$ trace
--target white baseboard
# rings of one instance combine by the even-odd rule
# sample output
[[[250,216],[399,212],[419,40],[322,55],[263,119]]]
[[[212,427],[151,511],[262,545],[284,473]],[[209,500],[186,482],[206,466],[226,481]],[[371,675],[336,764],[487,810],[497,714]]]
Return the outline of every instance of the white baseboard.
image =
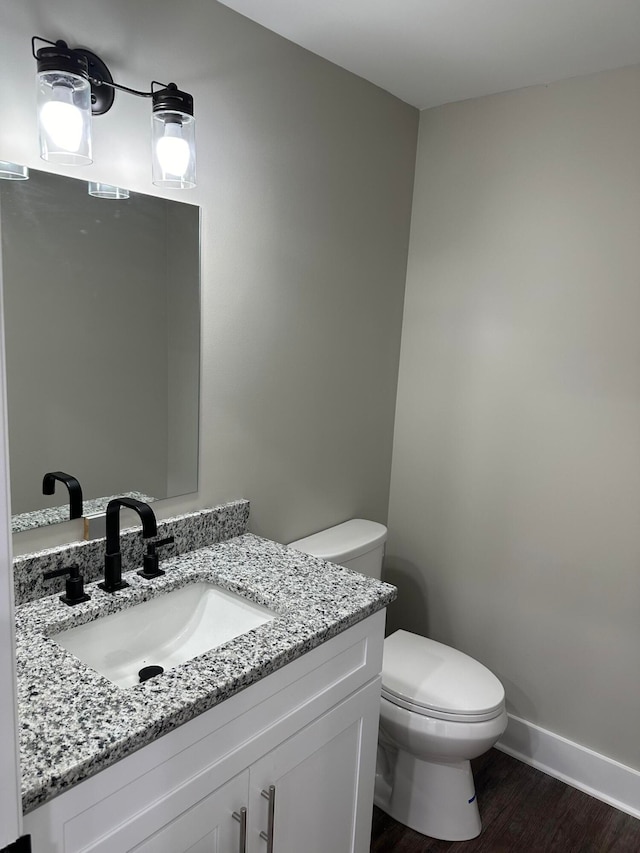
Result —
[[[496,748],[630,815],[640,819],[640,772],[553,733],[516,716],[509,715],[508,729],[497,744]]]

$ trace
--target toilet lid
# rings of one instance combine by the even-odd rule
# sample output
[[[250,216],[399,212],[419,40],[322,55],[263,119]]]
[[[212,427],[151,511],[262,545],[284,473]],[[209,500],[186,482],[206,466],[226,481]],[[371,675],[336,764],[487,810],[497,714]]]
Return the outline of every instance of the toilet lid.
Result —
[[[456,719],[491,719],[501,712],[504,704],[504,688],[496,676],[484,666],[464,653],[430,639],[403,631],[398,631],[385,639],[382,675],[382,695],[391,702],[424,714],[434,712],[434,716],[449,718],[454,715]]]

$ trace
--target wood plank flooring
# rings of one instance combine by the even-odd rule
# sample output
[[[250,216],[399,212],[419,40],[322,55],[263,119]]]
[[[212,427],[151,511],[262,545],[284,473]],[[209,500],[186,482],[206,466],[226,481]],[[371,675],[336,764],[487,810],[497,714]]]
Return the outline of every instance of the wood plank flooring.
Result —
[[[492,750],[472,763],[483,829],[479,838],[464,842],[446,842],[425,837],[399,824],[378,809],[374,809],[371,853],[640,853],[640,821],[496,750]]]

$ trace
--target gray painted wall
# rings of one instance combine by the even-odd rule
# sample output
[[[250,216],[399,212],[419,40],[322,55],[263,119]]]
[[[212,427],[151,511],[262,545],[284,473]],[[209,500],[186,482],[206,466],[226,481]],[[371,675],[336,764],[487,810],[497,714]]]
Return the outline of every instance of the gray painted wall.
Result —
[[[370,84],[271,33],[210,0],[86,3],[79,0],[26,1],[0,10],[0,65],[12,95],[1,104],[0,157],[40,168],[35,122],[33,61],[29,41],[34,33],[91,47],[105,59],[118,82],[145,89],[151,79],[174,80],[194,96],[197,116],[198,185],[188,199],[202,207],[202,351],[199,494],[164,503],[160,516],[243,496],[252,502],[251,526],[257,532],[285,542],[358,514],[386,521],[397,372],[418,119],[417,111]],[[63,171],[151,193],[148,103],[119,94],[112,112],[94,121],[94,165]],[[15,553],[81,536],[72,523],[18,536]]]
[[[456,646],[484,662],[504,681],[512,713],[640,770],[638,650],[640,646],[640,192],[640,68],[636,67],[424,111],[421,120],[400,368],[389,518],[388,579],[400,586],[400,596],[390,615],[391,627],[399,625]]]

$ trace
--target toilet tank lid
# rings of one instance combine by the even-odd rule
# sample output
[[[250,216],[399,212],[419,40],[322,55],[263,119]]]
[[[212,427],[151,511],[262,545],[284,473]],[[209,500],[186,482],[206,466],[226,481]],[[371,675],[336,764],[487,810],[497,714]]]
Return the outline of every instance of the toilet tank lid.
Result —
[[[363,519],[352,519],[304,538],[289,543],[289,547],[331,562],[342,563],[366,553],[383,545],[387,537],[387,528],[383,524]]]
[[[478,661],[462,652],[430,639],[401,630],[384,639],[382,679],[383,695],[392,700],[394,696],[427,710],[464,715],[493,714],[501,709],[505,697],[503,685],[492,672]]]

